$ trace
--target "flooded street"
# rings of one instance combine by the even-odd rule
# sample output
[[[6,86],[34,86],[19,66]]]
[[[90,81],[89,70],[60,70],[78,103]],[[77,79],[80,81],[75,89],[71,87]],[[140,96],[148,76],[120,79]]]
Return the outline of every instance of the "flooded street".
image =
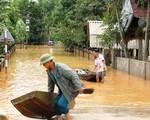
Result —
[[[124,72],[118,71],[108,67],[107,73],[106,80],[104,84],[94,82],[90,82],[82,80],[81,81],[87,85],[85,86],[95,89],[94,93],[89,95],[85,94],[79,95],[76,100],[76,104],[74,108],[70,112],[73,120],[150,120],[150,81],[139,77],[138,76],[130,75]],[[17,49],[14,53],[9,62],[8,69],[8,77],[6,81],[5,70],[3,69],[0,73],[0,115],[4,115],[10,120],[36,120],[34,119],[28,118],[24,116],[12,105],[10,101],[15,98],[30,92],[33,91],[47,91],[47,75],[44,67],[40,65],[39,59],[42,54],[47,53],[52,53],[55,57],[54,62],[60,62],[65,63],[73,69],[86,69],[93,70],[94,66],[93,61],[77,56],[72,53],[65,52],[61,46],[28,46],[28,49]]]

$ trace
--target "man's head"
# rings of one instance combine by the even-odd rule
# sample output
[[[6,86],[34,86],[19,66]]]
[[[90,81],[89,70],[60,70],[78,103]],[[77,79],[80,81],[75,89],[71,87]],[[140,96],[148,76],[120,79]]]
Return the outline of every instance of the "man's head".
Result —
[[[53,60],[55,57],[47,53],[48,54],[43,54],[40,58],[40,65],[43,65],[48,62]]]
[[[93,49],[92,52],[93,57],[94,55],[94,59],[96,59],[98,56],[98,50],[97,49]]]
[[[92,54],[94,57],[94,59],[98,58],[99,54],[95,52],[92,53]]]

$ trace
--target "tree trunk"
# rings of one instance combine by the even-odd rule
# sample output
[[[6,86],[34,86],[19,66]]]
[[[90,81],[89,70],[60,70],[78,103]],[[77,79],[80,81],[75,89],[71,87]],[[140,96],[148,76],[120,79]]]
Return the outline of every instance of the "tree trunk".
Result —
[[[127,49],[127,44],[126,46],[125,41],[124,32],[120,24],[119,12],[117,6],[117,0],[115,0],[116,10],[116,15],[118,23],[120,35],[121,37],[121,43],[120,43],[122,47],[124,52],[125,58],[128,58]]]
[[[148,4],[147,13],[147,22],[145,34],[145,38],[144,51],[143,60],[146,61],[147,61],[149,48],[149,44],[150,32],[150,1],[148,0]]]
[[[139,38],[138,43],[138,60],[142,60],[143,48],[143,40],[140,40]]]
[[[48,42],[50,39],[50,27],[48,25]]]

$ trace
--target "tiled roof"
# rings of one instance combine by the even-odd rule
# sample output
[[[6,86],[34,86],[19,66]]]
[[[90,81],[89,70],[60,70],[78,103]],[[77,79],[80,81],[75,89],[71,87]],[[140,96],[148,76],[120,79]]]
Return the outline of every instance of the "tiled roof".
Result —
[[[134,17],[135,17],[139,18],[143,20],[146,20],[147,12],[147,8],[141,7],[138,6],[135,1],[137,0],[130,0],[133,11]]]

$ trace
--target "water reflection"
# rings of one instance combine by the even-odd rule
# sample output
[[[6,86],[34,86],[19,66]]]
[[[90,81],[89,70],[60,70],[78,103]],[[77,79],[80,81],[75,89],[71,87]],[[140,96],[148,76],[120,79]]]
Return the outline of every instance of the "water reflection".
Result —
[[[88,87],[96,88],[94,94],[90,95],[79,95],[76,100],[76,104],[75,109],[71,111],[73,120],[102,120],[95,116],[103,117],[100,114],[100,113],[107,117],[106,113],[111,116],[111,120],[116,120],[113,115],[119,111],[121,111],[119,115],[124,113],[125,115],[123,115],[125,120],[130,119],[134,119],[135,114],[143,114],[140,116],[136,116],[134,120],[142,120],[144,115],[145,120],[148,118],[150,111],[148,111],[150,107],[150,81],[141,78],[136,76],[130,75],[126,73],[112,69],[109,66],[108,69],[105,83],[104,84],[92,82],[89,82],[81,80]],[[55,62],[63,62],[69,66],[73,69],[88,69],[93,70],[93,61],[88,60],[84,58],[76,56],[72,53],[65,52],[62,46],[51,46],[53,47],[45,46],[29,46],[28,49],[17,49],[9,62],[8,69],[8,80],[5,79],[5,74],[4,69],[0,74],[0,114],[5,115],[11,120],[36,120],[34,119],[28,118],[24,116],[17,110],[14,107],[10,102],[10,100],[27,93],[33,91],[38,90],[43,91],[47,91],[47,76],[44,67],[40,66],[39,57],[44,53],[52,53],[55,57]],[[133,111],[135,108],[135,113],[128,111],[132,108]],[[87,115],[88,114],[92,114],[92,116]],[[130,115],[130,117],[126,115],[126,114]],[[86,115],[89,117],[85,117]]]
[[[54,55],[53,54],[53,46],[49,46],[50,54]]]

